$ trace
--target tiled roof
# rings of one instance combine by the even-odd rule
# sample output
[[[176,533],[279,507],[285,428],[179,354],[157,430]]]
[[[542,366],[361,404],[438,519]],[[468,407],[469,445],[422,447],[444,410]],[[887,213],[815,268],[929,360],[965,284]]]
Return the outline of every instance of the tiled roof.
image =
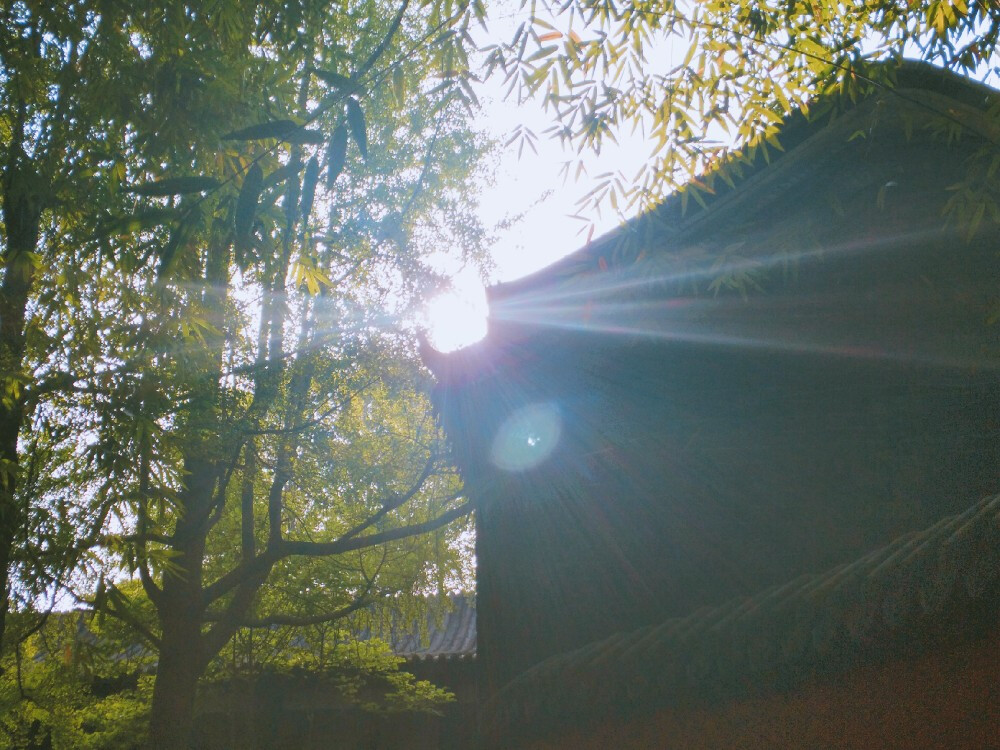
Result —
[[[421,623],[402,617],[399,611],[390,607],[373,608],[368,613],[370,617],[362,618],[360,626],[352,629],[352,637],[361,640],[376,637],[388,643],[396,655],[409,659],[470,658],[475,656],[477,641],[476,610],[474,598],[464,594],[453,594],[448,597],[449,602],[446,607],[441,607],[439,602],[429,601],[426,619]]]
[[[504,687],[486,709],[496,733],[520,731],[536,722],[555,723],[641,706],[652,710],[792,686],[804,673],[841,670],[902,640],[928,622],[964,618],[954,611],[997,598],[1000,579],[1000,495],[985,499],[962,514],[946,517],[930,528],[906,535],[855,561],[820,574],[802,575],[789,583],[649,627],[618,634],[540,662]]]
[[[393,633],[390,643],[395,653],[403,657],[421,659],[448,657],[472,657],[476,651],[476,609],[473,601],[468,596],[461,595],[451,597],[451,608],[439,620],[429,614],[426,632],[422,634],[416,627],[408,631]]]

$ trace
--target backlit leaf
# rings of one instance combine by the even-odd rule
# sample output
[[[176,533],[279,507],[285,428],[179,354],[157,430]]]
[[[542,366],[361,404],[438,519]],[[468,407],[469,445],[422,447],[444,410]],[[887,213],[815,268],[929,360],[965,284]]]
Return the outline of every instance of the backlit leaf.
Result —
[[[335,130],[330,141],[327,152],[327,185],[332,186],[336,179],[342,171],[345,163],[348,135],[347,127],[342,123]]]
[[[354,97],[350,97],[347,101],[347,121],[350,128],[351,134],[357,145],[363,159],[367,161],[368,152],[367,141],[366,126],[364,114],[360,105]]]

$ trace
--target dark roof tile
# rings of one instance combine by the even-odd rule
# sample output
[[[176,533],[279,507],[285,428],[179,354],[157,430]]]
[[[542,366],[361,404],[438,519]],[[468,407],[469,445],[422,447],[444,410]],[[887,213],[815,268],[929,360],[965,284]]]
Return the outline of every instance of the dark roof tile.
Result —
[[[925,623],[957,614],[949,610],[996,590],[1000,575],[1000,495],[987,498],[963,513],[945,518],[927,529],[909,534],[856,560],[819,574],[803,575],[786,584],[633,631],[616,634],[573,651],[550,657],[523,673],[499,692],[487,709],[497,732],[525,729],[536,717],[548,722],[622,709],[641,695],[647,708],[658,709],[677,703],[762,690],[775,684],[783,684],[810,669],[852,664],[852,655],[872,652]]]

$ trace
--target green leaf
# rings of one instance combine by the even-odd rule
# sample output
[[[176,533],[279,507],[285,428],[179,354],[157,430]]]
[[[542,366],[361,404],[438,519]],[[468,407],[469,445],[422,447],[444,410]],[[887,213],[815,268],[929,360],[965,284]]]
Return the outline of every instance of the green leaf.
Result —
[[[327,183],[328,187],[332,187],[336,179],[342,171],[345,163],[348,135],[347,127],[342,123],[335,130],[330,141],[327,152]]]
[[[319,164],[317,156],[313,156],[308,162],[303,179],[300,207],[300,214],[303,222],[307,222],[311,213],[315,196],[315,191],[319,177]]]
[[[359,103],[353,96],[347,99],[347,121],[351,131],[351,134],[358,146],[360,152],[363,159],[367,161],[368,152],[367,141],[366,126],[364,114]]]

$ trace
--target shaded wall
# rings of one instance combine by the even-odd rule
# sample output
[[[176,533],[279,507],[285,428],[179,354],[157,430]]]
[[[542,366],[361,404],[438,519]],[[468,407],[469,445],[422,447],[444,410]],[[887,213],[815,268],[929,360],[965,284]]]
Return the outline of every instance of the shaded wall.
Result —
[[[732,702],[715,708],[665,711],[640,719],[607,722],[582,732],[568,732],[556,740],[507,746],[536,750],[602,750],[612,748],[651,750],[745,748],[771,748],[775,750],[807,748],[843,749],[876,748],[907,750],[929,750],[941,748],[995,748],[1000,715],[1000,633],[973,643],[957,644],[920,657],[856,669],[835,680],[813,680],[790,694]]]

